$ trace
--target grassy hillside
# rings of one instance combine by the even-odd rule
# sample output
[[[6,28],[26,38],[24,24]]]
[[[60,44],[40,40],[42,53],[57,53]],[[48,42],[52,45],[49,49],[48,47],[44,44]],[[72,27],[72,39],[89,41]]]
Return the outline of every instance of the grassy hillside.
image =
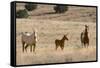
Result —
[[[90,7],[67,6],[69,7],[69,9],[66,13],[60,14],[55,14],[53,9],[54,5],[39,5],[37,9],[33,11],[29,12],[29,17],[27,19],[21,18],[16,19],[16,38],[16,53],[17,65],[33,64],[37,64],[54,63],[70,62],[83,61],[91,61],[96,60],[96,8]],[[38,40],[36,44],[36,53],[30,52],[30,47],[28,47],[28,51],[23,53],[22,50],[21,36],[20,33],[23,32],[32,32],[32,28],[37,29],[37,38]],[[84,29],[84,25],[88,25],[89,27],[89,35],[90,43],[88,48],[86,48],[82,47],[80,40],[80,34]],[[68,37],[69,41],[65,41],[65,47],[63,51],[59,48],[58,49],[56,52],[55,47],[55,40],[57,39],[61,39],[65,33],[66,35],[68,32]],[[21,9],[24,9],[24,4],[17,4],[17,11]]]
[[[36,46],[36,54],[30,52],[30,47],[29,47],[27,52],[23,53],[22,51],[21,36],[22,35],[18,35],[17,38],[17,64],[37,64],[52,63],[69,62],[81,61],[85,61],[96,60],[96,30],[95,32],[96,28],[96,24],[94,23],[88,23],[90,22],[85,23],[85,24],[89,25],[89,32],[90,44],[88,48],[82,48],[80,41],[80,33],[83,31],[84,25],[84,22],[76,22],[60,21],[56,21],[44,20],[40,20],[36,21],[38,20],[22,19],[17,19],[17,33],[18,31],[21,32],[26,32],[24,31],[32,32],[32,28],[36,28],[38,30],[37,33],[37,38],[38,40]],[[57,52],[55,49],[55,39],[61,39],[65,33],[66,35],[68,32],[68,39],[70,40],[65,42],[65,47],[63,51],[62,52],[60,48],[58,48]]]

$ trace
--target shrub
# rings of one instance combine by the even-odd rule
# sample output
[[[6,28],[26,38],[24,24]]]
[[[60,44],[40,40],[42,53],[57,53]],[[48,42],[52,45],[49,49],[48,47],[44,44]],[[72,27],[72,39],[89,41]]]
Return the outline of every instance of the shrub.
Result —
[[[57,5],[54,7],[55,13],[66,13],[64,12],[68,11],[68,6],[62,5]]]
[[[37,5],[35,4],[25,4],[25,8],[29,11],[35,10],[37,7]]]
[[[20,10],[16,12],[16,17],[19,18],[27,18],[29,16],[27,10],[25,8],[24,10]]]

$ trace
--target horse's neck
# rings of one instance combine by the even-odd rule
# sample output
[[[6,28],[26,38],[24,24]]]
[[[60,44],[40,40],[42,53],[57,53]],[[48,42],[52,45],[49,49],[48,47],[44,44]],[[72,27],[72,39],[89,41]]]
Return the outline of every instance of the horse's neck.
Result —
[[[32,35],[32,36],[37,42],[37,35],[35,31]]]
[[[85,30],[85,34],[88,34],[88,30],[86,28]]]
[[[64,37],[60,40],[63,42],[65,41]]]
[[[86,27],[85,32],[87,32],[87,28]]]
[[[88,37],[88,32],[87,27],[83,33],[85,33],[83,35],[85,36],[83,37]]]

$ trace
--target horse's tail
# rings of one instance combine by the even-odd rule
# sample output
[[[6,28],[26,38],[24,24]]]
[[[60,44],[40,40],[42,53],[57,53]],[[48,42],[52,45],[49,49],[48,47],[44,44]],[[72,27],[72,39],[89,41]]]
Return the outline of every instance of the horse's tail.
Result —
[[[83,42],[83,37],[84,33],[82,32],[80,37],[81,41],[82,44]]]
[[[57,44],[57,40],[55,40],[55,44]]]
[[[58,45],[58,40],[56,38],[55,43],[55,48],[57,51]]]

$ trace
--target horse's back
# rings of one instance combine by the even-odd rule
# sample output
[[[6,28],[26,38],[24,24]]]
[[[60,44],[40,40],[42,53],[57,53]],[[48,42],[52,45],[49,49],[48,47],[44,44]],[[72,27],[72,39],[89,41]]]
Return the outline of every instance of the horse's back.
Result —
[[[34,33],[31,34],[27,36],[26,34],[22,34],[22,41],[26,43],[27,44],[32,45],[30,44],[36,43],[36,38]]]

